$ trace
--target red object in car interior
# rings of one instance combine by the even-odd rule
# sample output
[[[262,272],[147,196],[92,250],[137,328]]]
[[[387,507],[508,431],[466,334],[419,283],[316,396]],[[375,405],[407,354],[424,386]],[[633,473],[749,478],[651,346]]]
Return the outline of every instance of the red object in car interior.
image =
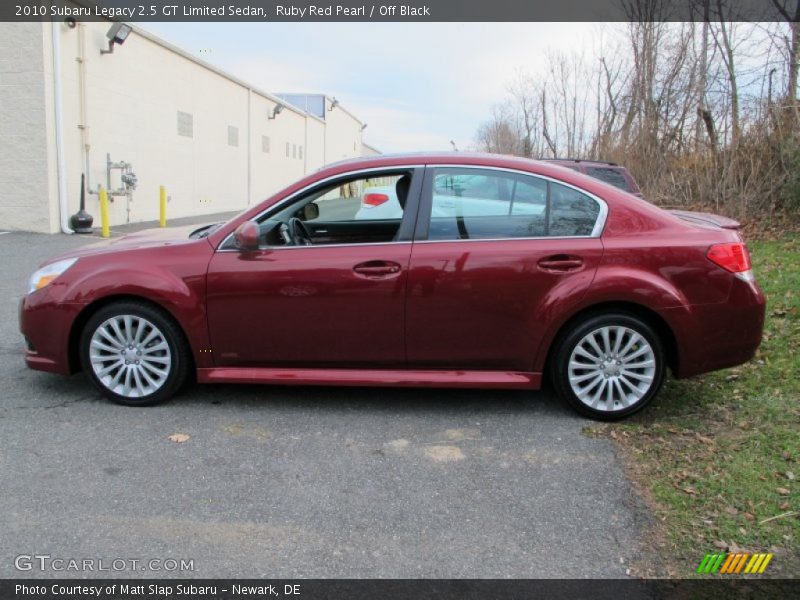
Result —
[[[389,200],[388,195],[379,193],[366,193],[363,198],[363,205],[376,206],[383,204]]]

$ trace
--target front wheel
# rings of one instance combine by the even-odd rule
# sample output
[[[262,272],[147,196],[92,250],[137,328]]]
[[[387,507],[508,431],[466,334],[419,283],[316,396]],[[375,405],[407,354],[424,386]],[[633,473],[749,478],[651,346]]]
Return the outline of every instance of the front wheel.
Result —
[[[80,355],[83,368],[96,387],[108,398],[120,404],[141,406],[154,404],[168,399],[179,389],[186,379],[190,362],[186,344],[181,331],[171,318],[160,310],[147,304],[133,301],[114,303],[102,308],[90,317],[83,331],[80,342]]]
[[[553,384],[559,396],[581,414],[599,420],[617,420],[628,416],[644,408],[657,393],[663,382],[665,371],[663,346],[658,336],[646,322],[633,315],[618,313],[590,317],[578,323],[568,331],[558,344],[552,364]]]

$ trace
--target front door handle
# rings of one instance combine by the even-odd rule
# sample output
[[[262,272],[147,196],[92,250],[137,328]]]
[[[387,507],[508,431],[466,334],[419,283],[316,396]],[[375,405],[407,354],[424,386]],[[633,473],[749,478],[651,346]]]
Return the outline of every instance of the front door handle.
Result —
[[[583,266],[583,262],[582,258],[574,255],[559,254],[546,257],[539,260],[538,263],[539,267],[546,271],[557,272],[564,272],[573,271],[579,269]]]
[[[388,261],[375,260],[357,264],[353,267],[353,271],[357,274],[367,278],[376,279],[390,277],[399,274],[402,268],[400,264],[394,262]]]

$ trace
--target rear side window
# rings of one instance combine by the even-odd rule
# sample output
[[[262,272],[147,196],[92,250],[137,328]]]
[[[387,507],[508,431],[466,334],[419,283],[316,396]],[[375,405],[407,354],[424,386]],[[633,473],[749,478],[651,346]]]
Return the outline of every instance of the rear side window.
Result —
[[[586,172],[588,175],[605,182],[625,191],[631,191],[628,182],[620,171],[616,169],[604,167],[587,167]]]
[[[550,203],[548,235],[561,237],[570,236],[587,236],[591,235],[600,213],[600,206],[595,200],[573,188],[562,185],[554,182],[550,182]]]
[[[590,236],[600,213],[599,202],[576,190],[538,177],[488,169],[473,169],[442,167],[434,170],[428,240],[493,239],[558,236]]]
[[[429,240],[516,238],[545,236],[546,229],[547,181],[536,178],[489,170],[446,168],[435,169],[432,196]]]

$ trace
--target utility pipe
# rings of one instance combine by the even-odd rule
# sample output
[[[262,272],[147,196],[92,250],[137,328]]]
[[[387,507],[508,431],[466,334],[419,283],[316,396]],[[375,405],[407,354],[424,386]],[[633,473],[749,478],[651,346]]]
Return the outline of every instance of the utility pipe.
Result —
[[[73,232],[69,225],[68,205],[64,153],[63,124],[62,88],[61,69],[60,22],[56,21],[51,23],[52,41],[53,85],[56,156],[57,187],[60,227],[63,233],[72,234]]]

